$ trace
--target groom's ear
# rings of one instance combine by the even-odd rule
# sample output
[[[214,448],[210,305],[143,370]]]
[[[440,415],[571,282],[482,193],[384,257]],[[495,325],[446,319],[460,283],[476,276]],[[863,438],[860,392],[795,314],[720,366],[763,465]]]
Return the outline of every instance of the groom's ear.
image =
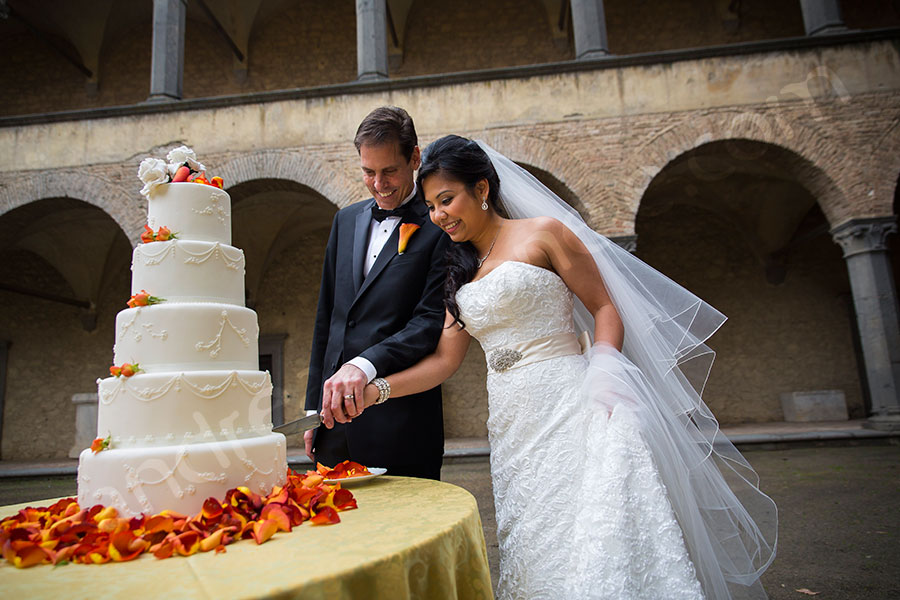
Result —
[[[415,146],[411,154],[410,159],[410,165],[414,171],[418,170],[421,164],[421,155],[419,147]]]

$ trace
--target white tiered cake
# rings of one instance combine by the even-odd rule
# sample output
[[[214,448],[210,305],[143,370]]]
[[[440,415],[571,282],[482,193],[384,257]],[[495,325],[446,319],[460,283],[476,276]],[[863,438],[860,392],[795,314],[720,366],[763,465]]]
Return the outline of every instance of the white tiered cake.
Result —
[[[153,230],[163,226],[176,233],[177,239],[139,244],[133,251],[132,294],[145,290],[164,302],[122,310],[117,316],[114,364],[137,363],[141,370],[130,377],[118,376],[98,380],[99,401],[98,436],[110,439],[109,449],[94,453],[89,448],[81,453],[78,472],[78,502],[84,507],[99,504],[116,507],[122,516],[157,513],[166,509],[189,515],[197,513],[206,497],[224,498],[226,490],[243,485],[262,495],[283,484],[287,475],[285,436],[272,432],[270,399],[272,386],[268,372],[258,371],[257,314],[244,306],[244,254],[231,245],[230,196],[212,185],[185,182],[156,185],[149,192],[148,224]]]

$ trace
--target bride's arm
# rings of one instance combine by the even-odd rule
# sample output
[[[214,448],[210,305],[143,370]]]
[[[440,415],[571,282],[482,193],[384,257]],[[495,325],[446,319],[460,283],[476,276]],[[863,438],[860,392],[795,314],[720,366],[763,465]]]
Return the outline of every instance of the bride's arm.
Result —
[[[563,280],[567,286],[582,302],[595,318],[594,343],[606,343],[621,351],[624,338],[624,328],[620,317],[607,291],[593,257],[577,236],[565,225],[554,219],[547,219],[540,226],[546,227],[550,235],[542,238],[549,241],[542,247],[554,270]]]
[[[459,327],[450,314],[446,312],[444,328],[435,351],[411,367],[388,376],[385,378],[391,386],[391,397],[406,396],[431,389],[442,383],[456,372],[465,357],[471,337],[466,330]],[[331,428],[334,421],[344,423],[352,420],[344,413],[342,401],[334,405],[326,403],[322,412],[324,426]],[[380,395],[376,386],[370,383],[364,389],[364,409],[373,405]]]

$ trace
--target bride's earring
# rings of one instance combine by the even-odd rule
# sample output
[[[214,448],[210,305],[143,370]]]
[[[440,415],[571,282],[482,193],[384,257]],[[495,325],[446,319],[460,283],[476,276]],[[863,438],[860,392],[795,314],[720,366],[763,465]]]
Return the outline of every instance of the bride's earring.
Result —
[[[484,211],[487,211],[488,209],[488,205],[486,201],[486,197],[485,196],[481,205],[481,209]]]

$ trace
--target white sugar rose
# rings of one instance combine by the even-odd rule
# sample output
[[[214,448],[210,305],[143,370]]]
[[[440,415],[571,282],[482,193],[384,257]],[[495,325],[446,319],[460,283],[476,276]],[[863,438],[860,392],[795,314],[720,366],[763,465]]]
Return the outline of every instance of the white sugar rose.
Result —
[[[140,163],[138,175],[139,179],[144,183],[144,187],[142,188],[140,193],[148,198],[152,190],[157,186],[169,182],[169,176],[166,163],[163,160],[154,158],[146,158]]]
[[[200,163],[196,158],[194,151],[186,146],[181,146],[170,151],[167,156],[169,172],[173,177],[176,171],[186,162],[191,170],[197,172],[202,172],[206,170],[205,166]]]

